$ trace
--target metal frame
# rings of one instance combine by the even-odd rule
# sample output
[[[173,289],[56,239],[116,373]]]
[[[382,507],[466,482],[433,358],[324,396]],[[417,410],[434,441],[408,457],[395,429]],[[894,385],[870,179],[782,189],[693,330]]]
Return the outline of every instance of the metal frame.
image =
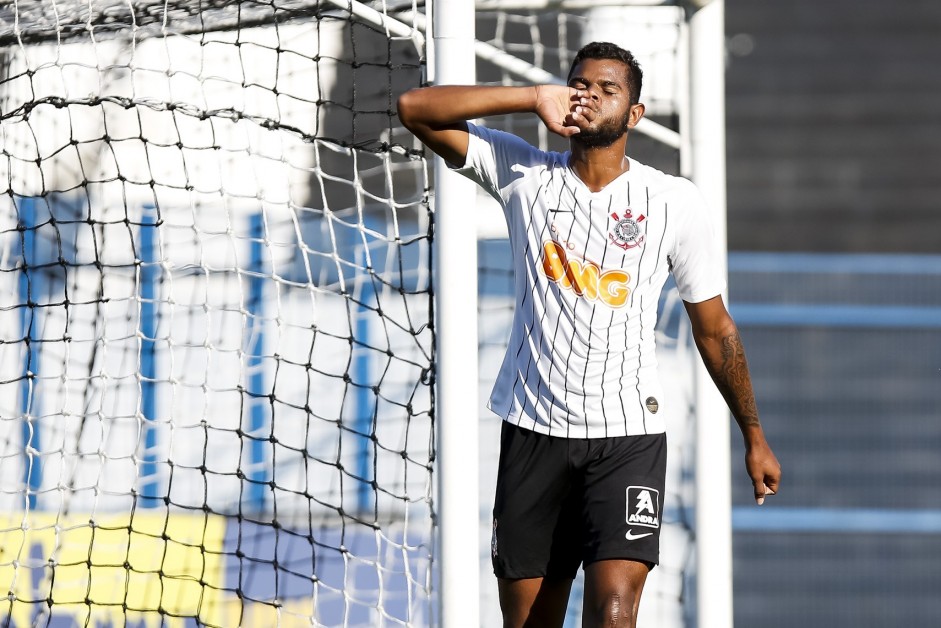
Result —
[[[732,628],[733,622],[731,503],[730,468],[730,414],[728,408],[700,361],[696,370],[696,619],[701,628]],[[689,19],[690,37],[690,106],[691,178],[702,192],[715,214],[714,231],[721,251],[727,252],[726,220],[724,0],[712,0],[694,12]]]
[[[440,625],[447,628],[479,625],[478,479],[478,420],[476,394],[469,395],[467,381],[477,382],[478,368],[477,313],[477,237],[472,218],[476,213],[476,186],[470,180],[449,170],[441,157],[435,157],[435,263],[437,408],[438,502],[440,553]],[[474,5],[472,0],[436,0],[432,15],[435,81],[439,84],[472,84],[476,82]]]

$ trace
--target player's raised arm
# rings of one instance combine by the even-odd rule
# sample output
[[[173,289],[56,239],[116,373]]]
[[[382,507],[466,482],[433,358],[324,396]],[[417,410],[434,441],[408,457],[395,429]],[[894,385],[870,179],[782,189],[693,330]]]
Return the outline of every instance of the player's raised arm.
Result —
[[[755,498],[758,504],[762,504],[766,495],[772,495],[778,492],[781,473],[781,467],[766,440],[760,422],[743,345],[736,326],[720,296],[698,303],[684,303],[692,325],[693,337],[708,370],[728,405],[741,430],[746,448],[746,469],[752,480]]]
[[[551,131],[568,138],[595,119],[596,108],[586,91],[559,85],[540,85],[527,87],[477,86],[438,86],[414,89],[403,94],[398,100],[398,114],[403,125],[433,151],[455,166],[463,166],[467,153],[468,139],[466,121],[489,116],[516,113],[536,113]]]

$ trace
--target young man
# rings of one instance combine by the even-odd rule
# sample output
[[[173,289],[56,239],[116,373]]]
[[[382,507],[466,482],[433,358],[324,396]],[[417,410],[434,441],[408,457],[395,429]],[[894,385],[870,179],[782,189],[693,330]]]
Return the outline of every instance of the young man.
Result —
[[[513,254],[517,305],[507,353],[490,399],[490,408],[504,418],[494,513],[493,559],[505,627],[562,626],[571,585],[580,563],[585,568],[584,626],[634,626],[646,574],[658,561],[666,451],[662,406],[666,406],[657,376],[654,334],[659,296],[668,274],[672,272],[688,313],[697,347],[743,433],[747,466],[758,504],[778,490],[781,469],[762,432],[740,336],[721,299],[724,283],[711,233],[710,217],[699,192],[689,181],[662,173],[625,156],[628,133],[643,116],[640,67],[630,53],[608,42],[585,45],[574,59],[567,86],[543,85],[528,87],[444,86],[412,90],[398,99],[399,117],[406,127],[449,164],[484,187],[504,208]],[[516,136],[470,124],[471,119],[518,112],[534,112],[551,131],[570,139],[570,153],[542,153]]]

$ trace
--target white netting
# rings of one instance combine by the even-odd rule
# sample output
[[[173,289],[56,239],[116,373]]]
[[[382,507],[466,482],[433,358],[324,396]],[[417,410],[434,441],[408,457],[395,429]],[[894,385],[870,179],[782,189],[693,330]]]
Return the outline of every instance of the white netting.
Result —
[[[0,615],[22,626],[73,619],[80,625],[265,625],[424,625],[431,617],[433,408],[428,169],[394,118],[395,96],[422,81],[423,61],[414,41],[352,20],[347,11],[309,2],[17,2],[0,9],[0,142],[0,281],[7,296],[0,308],[0,506],[0,589],[7,593]]]

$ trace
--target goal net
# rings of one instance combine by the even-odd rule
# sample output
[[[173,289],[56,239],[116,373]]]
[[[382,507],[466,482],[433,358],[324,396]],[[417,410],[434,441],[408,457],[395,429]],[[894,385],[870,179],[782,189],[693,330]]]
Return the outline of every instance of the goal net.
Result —
[[[382,626],[431,624],[432,577],[433,345],[428,166],[397,126],[395,96],[423,82],[422,36],[406,25],[400,36],[353,17],[345,6],[300,0],[18,1],[0,7],[0,280],[5,297],[0,310],[0,586],[3,625],[277,625]]]
[[[428,79],[425,6],[410,2],[359,3],[340,0],[18,0],[0,7],[0,277],[0,509],[0,617],[11,625],[424,626],[436,622],[435,355],[434,296],[431,289],[433,226],[430,156],[396,121],[396,96]],[[643,98],[654,124],[630,139],[631,156],[669,172],[681,173],[686,73],[684,13],[680,8],[630,0],[614,4],[485,0],[477,3],[478,79],[491,84],[533,83],[532,68],[563,79],[576,50],[590,39],[610,39],[635,51],[647,73]],[[658,350],[679,411],[669,418],[670,461],[661,565],[650,576],[641,610],[641,626],[684,626],[693,542],[688,516],[692,470],[692,355],[676,292],[663,296]],[[480,258],[481,625],[499,625],[499,608],[489,566],[490,520],[500,422],[483,406],[503,354],[513,310],[504,228],[492,208],[481,206],[478,230]],[[530,116],[506,116],[486,123],[518,134],[542,148],[566,149]],[[566,626],[577,626],[577,585]]]

